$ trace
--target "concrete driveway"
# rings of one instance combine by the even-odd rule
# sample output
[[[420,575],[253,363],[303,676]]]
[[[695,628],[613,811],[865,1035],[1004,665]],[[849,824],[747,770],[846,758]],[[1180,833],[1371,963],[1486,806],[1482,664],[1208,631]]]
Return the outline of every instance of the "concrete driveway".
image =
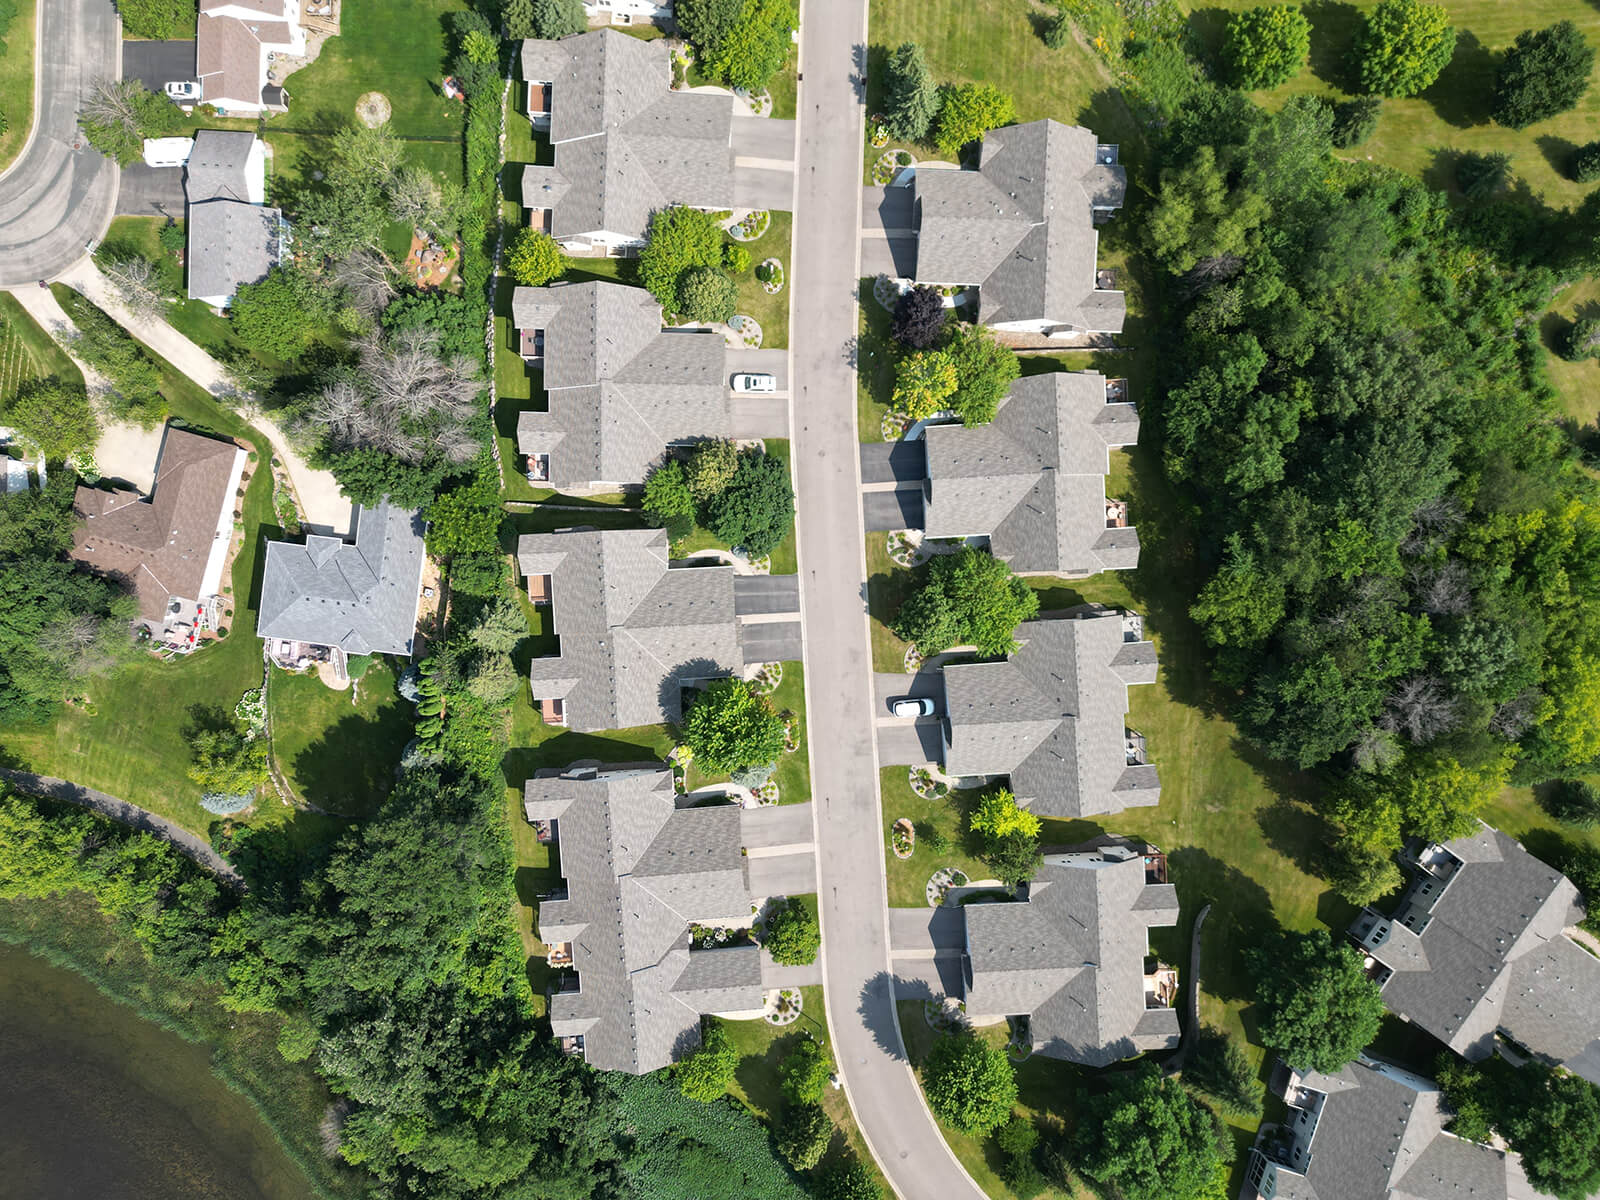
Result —
[[[735,396],[732,402],[732,417],[733,437],[737,440],[786,439],[790,436],[788,399],[784,397],[760,396]]]
[[[190,40],[150,41],[135,40],[124,42],[122,49],[122,78],[137,79],[152,91],[161,92],[166,83],[174,81],[191,81],[196,79],[196,41]]]
[[[932,958],[938,955],[959,955],[965,952],[965,924],[961,908],[941,906],[937,908],[889,908],[888,914],[891,953],[898,959],[904,957]]]
[[[938,716],[912,720],[885,718],[876,724],[877,753],[880,765],[899,765],[914,766],[941,762],[943,755],[942,721]]]
[[[864,528],[870,532],[922,529],[924,523],[924,501],[921,485],[908,485],[891,490],[866,492],[863,497]]]
[[[164,216],[176,220],[184,219],[185,197],[183,185],[183,167],[151,167],[141,162],[122,168],[116,208],[117,215]]]
[[[780,848],[792,849],[799,846],[811,847],[815,837],[813,809],[810,802],[796,804],[769,805],[740,811],[741,843],[748,850]]]
[[[782,349],[758,349],[735,346],[729,348],[726,359],[730,383],[733,375],[741,373],[769,374],[774,377],[776,390],[772,393],[735,393],[740,396],[787,396],[790,389],[789,351]]]
[[[791,211],[794,205],[794,175],[792,170],[735,164],[734,171],[734,209],[745,209]]]
[[[120,48],[117,19],[110,0],[40,0],[36,43],[39,49],[36,119],[30,141],[20,156],[0,178],[0,289],[55,277],[86,254],[88,245],[102,236],[113,214],[118,181],[116,166],[78,138],[77,111],[96,74],[116,74]],[[26,113],[9,113],[13,124],[27,120]]]
[[[745,662],[780,662],[801,660],[803,651],[802,629],[800,620],[781,620],[777,621],[741,622],[737,629]]]
[[[865,187],[862,193],[862,239],[914,236],[914,187]]]
[[[940,671],[920,671],[914,674],[878,672],[873,675],[875,703],[874,719],[890,718],[891,712],[889,705],[892,700],[909,697],[932,699],[935,706],[934,716],[942,716],[945,706],[944,679]]]
[[[908,237],[886,238],[862,238],[860,269],[864,278],[882,274],[893,278],[910,279],[915,277],[916,263],[916,239]]]
[[[736,166],[743,165],[784,168],[792,172],[796,137],[796,122],[787,120],[735,116],[732,123],[731,140]]]
[[[815,859],[813,853],[808,850],[802,853],[785,853],[772,855],[756,853],[747,855],[745,861],[751,895],[756,897],[773,896],[793,896],[815,893],[817,889]]]
[[[741,575],[734,578],[734,598],[736,615],[741,617],[766,614],[792,614],[800,612],[798,577],[793,575]]]
[[[926,444],[920,439],[864,443],[859,448],[861,479],[862,485],[908,483],[920,483],[926,476]]]

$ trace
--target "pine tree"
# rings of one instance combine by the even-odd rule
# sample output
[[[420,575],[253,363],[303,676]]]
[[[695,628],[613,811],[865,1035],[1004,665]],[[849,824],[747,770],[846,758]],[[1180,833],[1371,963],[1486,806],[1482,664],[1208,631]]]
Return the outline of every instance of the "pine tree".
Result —
[[[891,52],[885,70],[885,100],[884,125],[891,138],[902,141],[925,141],[940,108],[940,96],[920,46],[907,41]]]

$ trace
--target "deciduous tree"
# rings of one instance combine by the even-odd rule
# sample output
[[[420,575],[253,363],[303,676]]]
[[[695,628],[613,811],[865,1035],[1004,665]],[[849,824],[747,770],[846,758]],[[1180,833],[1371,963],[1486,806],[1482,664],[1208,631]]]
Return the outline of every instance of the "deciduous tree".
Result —
[[[98,439],[99,427],[83,388],[53,376],[24,382],[9,399],[0,398],[0,422],[13,427],[25,441],[32,442],[48,461],[59,461],[82,449],[92,447]]]
[[[902,357],[897,367],[892,401],[895,408],[915,420],[924,419],[941,410],[955,392],[959,382],[953,357],[945,350],[932,349],[913,352]]]
[[[1444,6],[1416,0],[1382,0],[1368,15],[1355,42],[1354,55],[1364,91],[1390,97],[1412,96],[1430,87],[1454,54],[1456,35]]]
[[[680,0],[674,6],[674,18],[681,33],[693,46],[702,60],[709,59],[720,50],[723,40],[739,18],[745,0]]]
[[[231,302],[230,313],[235,333],[250,348],[283,360],[295,360],[305,353],[313,337],[324,328],[333,311],[332,299],[326,287],[299,267],[274,265],[262,282],[240,286]]]
[[[919,592],[938,591],[946,603],[916,600],[917,592],[903,605],[892,626],[898,637],[914,642],[925,656],[935,654],[957,645],[973,645],[986,655],[1005,655],[1015,648],[1014,632],[1019,624],[1038,613],[1038,596],[1001,561],[982,551],[969,547],[956,554],[936,556],[928,565],[928,580]]]
[[[927,350],[937,346],[943,340],[949,311],[945,306],[943,295],[939,288],[928,285],[921,285],[904,292],[896,303],[891,326],[891,336],[899,343],[913,350]]]
[[[768,919],[764,945],[776,962],[785,965],[801,966],[815,962],[820,946],[820,927],[817,913],[797,897],[790,897]]]
[[[764,89],[783,67],[792,49],[791,34],[799,22],[793,0],[743,0],[738,17],[720,38],[716,50],[705,57],[704,66],[709,74],[726,82],[732,87],[754,92]]]
[[[637,262],[639,281],[669,311],[677,309],[679,281],[686,272],[695,267],[719,267],[721,259],[722,233],[712,215],[698,209],[679,206],[656,211],[651,217],[646,245],[640,252]]]
[[[825,1093],[834,1067],[826,1048],[809,1036],[803,1038],[783,1059],[778,1068],[785,1097],[797,1104],[819,1103]]]
[[[940,1037],[935,1043],[923,1067],[924,1089],[929,1105],[937,1115],[964,1133],[981,1137],[1002,1124],[1009,1116],[1017,1098],[1015,1074],[1005,1050],[981,1041],[967,1031]]]
[[[790,1104],[779,1119],[775,1133],[775,1143],[779,1153],[790,1166],[799,1171],[810,1170],[820,1162],[830,1143],[834,1132],[834,1126],[820,1105],[813,1101]]]
[[[982,138],[989,131],[1012,123],[1016,118],[1014,104],[1010,96],[992,85],[967,83],[942,87],[938,116],[936,142],[938,149],[948,157],[955,157],[963,147]]]
[[[1081,1104],[1074,1143],[1082,1171],[1102,1184],[1112,1185],[1126,1200],[1201,1200],[1212,1186],[1221,1159],[1220,1138],[1224,1136],[1218,1119],[1174,1080],[1163,1077],[1155,1065],[1147,1063],[1134,1072],[1110,1077],[1108,1089]]]
[[[1272,88],[1290,79],[1303,68],[1309,56],[1311,26],[1300,7],[1292,4],[1274,4],[1244,10],[1235,14],[1227,24],[1223,45],[1223,56],[1233,82],[1245,90]]]
[[[1008,790],[1001,788],[985,793],[969,818],[969,829],[992,842],[1019,833],[1029,837],[1037,837],[1042,825],[1038,816],[1018,806],[1015,796]]]
[[[542,286],[564,274],[569,265],[565,255],[554,238],[541,230],[522,228],[512,237],[506,249],[506,266],[517,282],[526,286]]]
[[[704,524],[722,541],[741,548],[752,557],[768,556],[788,536],[794,525],[794,497],[787,464],[783,459],[753,449],[740,452],[738,468],[726,487],[706,501],[703,507]]]
[[[1002,344],[988,328],[979,324],[958,324],[952,330],[947,345],[956,376],[956,388],[950,402],[967,426],[987,423],[993,420],[999,405],[1020,373],[1018,356],[1008,347]]]
[[[1262,1042],[1295,1067],[1332,1073],[1357,1057],[1375,1038],[1385,1009],[1377,986],[1365,975],[1360,954],[1350,945],[1334,941],[1326,929],[1319,929],[1306,933],[1280,933],[1247,954],[1256,979],[1256,996],[1262,1011],[1260,1034]]]
[[[742,678],[716,681],[700,692],[684,716],[681,737],[702,769],[711,774],[724,774],[753,765],[775,761],[784,751],[785,725],[764,695],[756,692]]]

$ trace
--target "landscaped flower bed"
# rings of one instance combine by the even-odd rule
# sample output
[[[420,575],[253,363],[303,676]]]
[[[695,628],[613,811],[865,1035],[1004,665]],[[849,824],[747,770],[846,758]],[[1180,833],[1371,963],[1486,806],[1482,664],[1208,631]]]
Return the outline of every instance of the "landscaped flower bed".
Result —
[[[909,645],[904,656],[904,668],[907,673],[914,673],[919,670],[925,658],[915,645]]]
[[[913,423],[909,417],[901,413],[890,411],[883,416],[880,426],[880,433],[883,441],[895,441],[903,437]]]
[[[895,280],[884,274],[880,274],[875,277],[872,286],[873,296],[877,303],[887,311],[893,313],[903,292],[901,285]]]
[[[909,818],[900,818],[895,821],[891,830],[891,845],[896,858],[904,860],[913,856],[915,842],[915,829]]]
[[[782,663],[764,663],[751,680],[751,686],[757,693],[769,693],[776,689],[781,682],[783,674]]]
[[[887,552],[892,561],[900,566],[909,568],[915,565],[917,547],[906,531],[896,531],[889,533],[887,540]]]
[[[737,241],[754,241],[764,235],[770,225],[771,213],[765,210],[757,210],[748,214],[728,230],[730,236]]]
[[[779,1026],[791,1024],[798,1019],[803,1009],[803,999],[801,991],[797,988],[785,988],[773,993],[768,993],[764,1001],[764,1018],[768,1023]]]
[[[870,124],[870,144],[875,148],[881,148],[887,145],[889,138],[888,132],[881,115],[874,115]]]
[[[763,337],[763,330],[759,323],[752,317],[739,313],[729,320],[729,327],[746,348],[758,348],[762,345]]]
[[[931,772],[924,767],[910,769],[909,783],[915,793],[920,797],[926,799],[940,798],[948,795],[949,789],[947,784],[934,778]]]
[[[774,257],[769,257],[755,267],[755,276],[767,294],[775,295],[781,292],[786,282],[785,273],[781,261]]]
[[[938,870],[930,878],[925,889],[925,896],[929,907],[939,907],[944,903],[946,896],[951,889],[965,886],[969,881],[967,876],[958,869],[945,867]]]

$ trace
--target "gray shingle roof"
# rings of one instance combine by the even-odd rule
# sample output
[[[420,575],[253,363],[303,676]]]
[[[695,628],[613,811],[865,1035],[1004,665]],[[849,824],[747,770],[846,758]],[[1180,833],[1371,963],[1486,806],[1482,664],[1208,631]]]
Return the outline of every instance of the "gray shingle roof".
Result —
[[[1600,1008],[1593,1000],[1600,991],[1600,961],[1571,942],[1562,931],[1583,918],[1575,886],[1503,832],[1484,826],[1478,833],[1443,845],[1461,865],[1443,884],[1426,872],[1419,872],[1394,913],[1386,942],[1367,951],[1394,972],[1383,985],[1385,1004],[1471,1060],[1492,1054],[1495,1031],[1501,1027],[1525,1046],[1600,1082]]]
[[[253,133],[245,131],[199,130],[194,135],[193,147],[185,166],[184,188],[187,203],[194,204],[213,199],[225,199],[250,203],[246,169],[249,154],[256,140]]]
[[[424,526],[420,513],[383,503],[372,509],[357,509],[354,541],[313,534],[304,543],[272,542],[267,543],[257,635],[338,647],[350,654],[383,653],[409,655],[413,645],[425,555]]]
[[[550,85],[550,137],[555,149],[554,166],[525,169],[524,204],[553,209],[551,232],[560,239],[605,231],[642,240],[652,211],[675,203],[717,209],[733,207],[732,104],[726,96],[672,92],[666,42],[646,42],[606,29],[553,41],[526,40],[522,47],[523,79]]]
[[[548,399],[546,411],[522,412],[517,425],[520,452],[549,454],[551,485],[558,488],[642,483],[669,443],[699,438],[726,438],[732,435],[731,404],[727,387],[726,344],[716,332],[662,330],[659,305],[645,291],[603,281],[541,288],[517,288],[513,297],[513,321],[519,330],[544,330],[544,381]]]
[[[1310,1071],[1294,1081],[1298,1086],[1323,1095],[1320,1109],[1304,1130],[1310,1134],[1309,1155],[1289,1169],[1279,1165],[1276,1174],[1278,1200],[1508,1200],[1532,1200],[1533,1194],[1516,1156],[1457,1138],[1443,1131],[1448,1116],[1434,1082],[1374,1060],[1352,1062],[1332,1076]],[[1297,1091],[1301,1105],[1290,1108],[1290,1127],[1296,1127],[1298,1113],[1312,1111],[1309,1097]],[[1278,1075],[1292,1080],[1280,1066]]]
[[[977,171],[924,170],[917,173],[914,184],[919,218],[916,275],[918,282],[979,286],[979,319],[988,324],[1044,321],[1073,328],[1120,333],[1126,308],[1122,292],[1096,290],[1097,235],[1093,221],[1094,208],[1118,208],[1126,191],[1124,168],[1097,162],[1097,140],[1090,131],[1044,120],[992,131],[985,137]]]
[[[1146,1009],[1143,979],[1149,927],[1176,925],[1179,913],[1175,889],[1169,884],[1146,884],[1142,845],[1112,840],[1088,850],[1048,856],[1029,886],[1027,901],[964,906],[969,961],[965,1002],[969,1013],[992,1016],[1029,1015],[1034,1049],[1047,1056],[1100,1066],[1149,1050],[1176,1046],[1180,1034],[1173,1009]]]
[[[522,536],[517,547],[522,574],[550,574],[554,627],[561,639],[558,655],[533,660],[529,674],[534,699],[563,698],[569,727],[585,733],[681,720],[681,689],[692,681],[738,673],[744,666],[734,610],[733,568],[725,566],[668,568],[669,550],[665,530],[573,531]]]
[[[670,770],[654,766],[578,772],[526,781],[524,809],[530,819],[554,821],[568,898],[541,904],[537,933],[547,943],[570,942],[580,990],[555,994],[549,1011],[556,1036],[583,1035],[586,1059],[595,1067],[640,1073],[663,1067],[699,1046],[701,1013],[749,1012],[762,1006],[760,951],[754,946],[702,951],[690,950],[690,924],[717,921],[749,922],[751,902],[740,843],[740,810],[735,806],[677,809]]]
[[[1096,613],[1083,618],[1024,622],[1016,632],[1021,648],[1002,662],[947,665],[944,669],[947,739],[945,769],[953,775],[1009,775],[1013,792],[1039,815],[1067,818],[1089,817],[1158,803],[1159,788],[1153,767],[1128,765],[1125,740],[1128,684],[1154,681],[1154,652],[1150,643],[1125,643],[1120,613]]]
[[[232,200],[214,199],[187,206],[188,290],[189,298],[231,298],[241,285],[260,282],[279,260],[281,215],[280,210]]]
[[[990,536],[992,552],[1018,572],[1085,575],[1137,566],[1139,543],[1134,527],[1107,530],[1104,483],[1111,448],[1136,443],[1140,426],[1134,404],[1107,404],[1104,375],[1060,372],[1017,379],[992,422],[982,426],[934,425],[925,430],[928,481],[924,526],[930,538]]]

